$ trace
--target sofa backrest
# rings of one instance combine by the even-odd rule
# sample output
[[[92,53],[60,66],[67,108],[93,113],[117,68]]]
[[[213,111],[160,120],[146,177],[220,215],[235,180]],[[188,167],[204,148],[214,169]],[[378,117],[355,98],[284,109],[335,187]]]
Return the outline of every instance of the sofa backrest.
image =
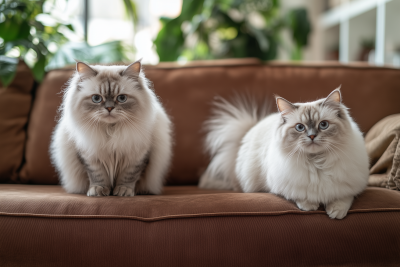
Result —
[[[400,112],[400,70],[388,68],[357,66],[346,66],[338,64],[305,64],[299,65],[275,63],[263,64],[257,60],[245,59],[244,60],[206,61],[180,66],[176,64],[161,64],[157,66],[145,66],[145,74],[153,82],[155,91],[161,100],[174,123],[175,135],[174,158],[168,181],[169,184],[196,184],[208,161],[208,156],[203,153],[204,132],[201,125],[210,115],[211,104],[215,96],[230,98],[236,93],[244,93],[255,96],[259,100],[270,101],[273,110],[276,110],[272,94],[277,94],[293,102],[312,101],[326,96],[341,84],[344,103],[350,108],[350,112],[360,126],[363,132],[367,132],[379,120],[389,115]],[[59,179],[50,163],[48,152],[50,137],[56,123],[57,109],[61,101],[61,90],[74,71],[73,68],[49,71],[37,92],[29,122],[24,165],[19,175],[20,183],[57,184]]]
[[[0,82],[0,183],[4,183],[19,179],[18,178],[18,173],[23,161],[25,141],[26,139],[26,126],[27,124],[32,101],[32,91],[34,84],[34,78],[29,68],[24,62],[20,61],[17,66],[16,74],[12,82],[6,87]]]

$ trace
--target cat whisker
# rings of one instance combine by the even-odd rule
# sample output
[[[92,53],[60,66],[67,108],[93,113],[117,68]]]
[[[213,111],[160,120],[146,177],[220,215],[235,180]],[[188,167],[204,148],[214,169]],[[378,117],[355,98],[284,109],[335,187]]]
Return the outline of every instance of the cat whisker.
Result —
[[[300,151],[300,152],[297,157],[297,163],[298,165],[298,161],[301,154],[302,155],[304,152],[304,150],[301,146]]]
[[[136,122],[141,123],[146,123],[146,121],[140,118],[135,116],[136,115],[126,113],[126,112],[123,111],[120,111],[116,112],[116,113],[122,116],[124,116],[128,117]]]
[[[126,115],[127,114],[120,113],[120,114],[125,120],[122,122],[126,125],[128,125],[135,129],[141,136],[141,137],[147,141],[150,141],[150,139],[149,135],[144,132],[143,131],[143,130],[138,127],[133,120]]]
[[[329,144],[327,144],[327,145],[323,147],[327,150],[328,150],[328,152],[334,155],[338,158],[339,158],[339,155],[331,148]]]
[[[92,117],[89,118],[91,119],[86,120],[86,121],[82,127],[85,133],[89,130],[94,126],[95,129],[97,129],[98,125],[100,119],[98,115],[99,115],[99,113],[98,111],[94,113]]]
[[[284,147],[281,148],[284,150],[297,145],[297,143],[295,143],[288,146]]]
[[[330,143],[330,147],[331,145],[333,149],[336,149],[340,151],[341,153],[341,154],[345,155],[349,160],[351,158],[346,154],[348,153],[346,153],[340,148],[332,143]]]
[[[300,148],[302,147],[297,145],[289,154],[287,158],[286,162],[290,161],[290,160],[293,156],[294,155],[300,150],[298,149],[302,149]]]

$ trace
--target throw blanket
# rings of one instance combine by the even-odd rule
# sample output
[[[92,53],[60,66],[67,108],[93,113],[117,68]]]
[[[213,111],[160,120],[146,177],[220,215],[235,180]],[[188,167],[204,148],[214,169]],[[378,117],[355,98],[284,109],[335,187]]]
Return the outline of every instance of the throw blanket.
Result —
[[[400,190],[400,118],[400,114],[394,114],[383,119],[374,125],[370,130],[365,137],[366,146],[370,159],[370,176],[368,185],[371,186],[385,187],[389,189]]]

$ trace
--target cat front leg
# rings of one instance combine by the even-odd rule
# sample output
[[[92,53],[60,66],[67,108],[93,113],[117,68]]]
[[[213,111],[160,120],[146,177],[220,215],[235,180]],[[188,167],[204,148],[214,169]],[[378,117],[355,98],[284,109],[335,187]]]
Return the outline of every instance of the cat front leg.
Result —
[[[299,201],[296,201],[298,208],[304,211],[313,211],[318,209],[319,205],[319,203],[311,202],[307,200],[303,200]]]
[[[113,195],[116,196],[123,196],[130,197],[135,195],[135,190],[136,184],[139,180],[141,178],[142,174],[147,166],[147,162],[146,159],[141,161],[141,162],[137,164],[133,164],[124,169],[118,176],[116,181],[116,185],[114,189],[113,190]]]
[[[99,161],[95,160],[90,161],[88,160],[83,160],[81,157],[81,160],[84,165],[88,175],[90,183],[89,188],[87,192],[87,196],[109,196],[111,191],[111,182],[104,168],[104,167]]]
[[[347,213],[351,206],[354,198],[352,195],[351,197],[347,197],[339,199],[327,204],[326,207],[326,211],[328,215],[331,219],[343,219],[347,214]]]

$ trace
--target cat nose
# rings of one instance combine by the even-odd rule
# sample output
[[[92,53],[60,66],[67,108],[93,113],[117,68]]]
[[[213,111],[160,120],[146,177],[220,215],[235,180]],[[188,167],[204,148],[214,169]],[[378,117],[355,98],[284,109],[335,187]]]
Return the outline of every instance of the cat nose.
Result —
[[[110,112],[112,111],[113,108],[114,110],[114,107],[109,107],[105,108]]]
[[[308,136],[311,140],[315,140],[313,139],[317,136],[315,135],[310,135]]]

